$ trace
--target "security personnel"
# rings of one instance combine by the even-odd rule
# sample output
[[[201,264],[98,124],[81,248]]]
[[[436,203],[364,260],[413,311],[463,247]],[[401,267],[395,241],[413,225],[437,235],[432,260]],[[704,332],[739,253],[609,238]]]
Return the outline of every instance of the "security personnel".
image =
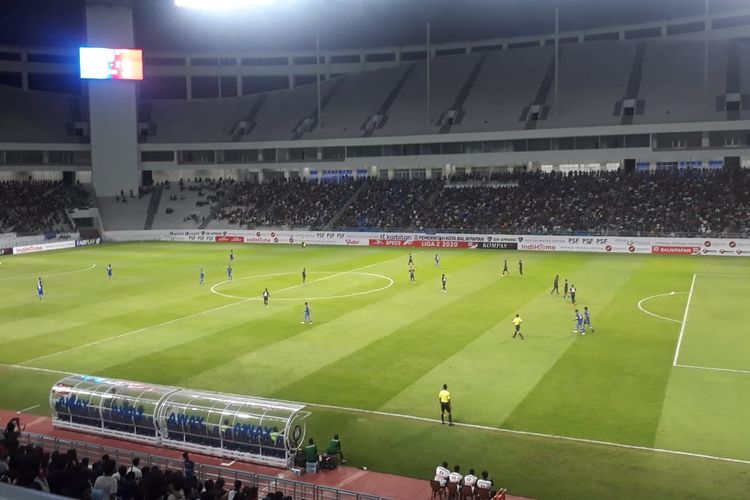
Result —
[[[441,423],[445,424],[444,416],[447,411],[449,421],[449,425],[452,426],[451,399],[450,393],[447,389],[447,384],[444,384],[442,389],[439,393],[439,399],[441,411]]]

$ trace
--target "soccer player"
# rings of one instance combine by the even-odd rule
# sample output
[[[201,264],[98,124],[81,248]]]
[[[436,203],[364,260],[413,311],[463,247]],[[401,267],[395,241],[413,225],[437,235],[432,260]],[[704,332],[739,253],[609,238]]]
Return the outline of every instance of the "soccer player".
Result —
[[[305,302],[304,313],[304,318],[302,324],[312,324],[311,315],[311,311],[308,302]]]
[[[229,264],[226,270],[227,274],[227,278],[228,280],[232,280],[233,278],[233,272],[231,264]]]
[[[306,272],[306,268],[303,268],[301,276],[302,276],[302,283],[305,284],[306,282],[307,273]]]
[[[449,476],[449,482],[454,483],[459,487],[463,478],[462,474],[460,472],[460,466],[455,464],[454,468],[454,472],[452,472]]]
[[[585,336],[585,330],[583,324],[583,317],[580,313],[578,309],[576,309],[575,312],[576,330],[574,330],[574,333],[580,333]]]
[[[520,336],[521,340],[525,340],[521,332],[521,325],[523,321],[517,313],[515,317],[512,321],[512,322],[514,326],[514,333],[513,338],[517,337],[516,336],[516,335]]]
[[[436,468],[434,480],[438,482],[443,488],[446,484],[450,474],[450,470],[448,468],[448,462],[444,462]]]
[[[409,266],[413,266],[414,265],[413,258],[411,253],[409,253],[408,256],[408,264]]]
[[[435,254],[434,260],[435,262],[435,267],[439,269],[440,267],[440,258],[438,254]]]
[[[587,324],[590,330],[590,334],[594,332],[594,330],[591,322],[590,313],[587,306],[585,306],[584,309],[584,332]]]
[[[443,273],[441,277],[442,288],[442,292],[445,293],[447,293],[446,285],[447,283],[447,279],[444,273]]]
[[[510,274],[508,269],[508,265],[507,260],[504,260],[504,265],[502,273],[502,275]]]
[[[478,478],[475,474],[475,470],[474,469],[470,469],[468,474],[463,478],[463,485],[465,486],[469,486],[473,489],[471,490],[474,491],[474,488],[478,480]]]
[[[233,249],[230,249],[229,258],[230,263],[232,263],[234,260],[234,256]]]
[[[523,273],[523,263],[521,259],[519,259],[518,264],[519,269],[519,273],[522,277]]]
[[[573,284],[572,283],[570,289],[570,293],[571,301],[572,305],[575,305],[576,303],[575,299],[576,293],[575,285]]]
[[[567,278],[565,278],[564,281],[564,290],[563,297],[564,299],[567,298],[568,292],[569,287]]]
[[[265,288],[262,294],[264,305],[265,306],[267,307],[270,296],[270,294],[267,288]]]
[[[37,291],[40,302],[43,298],[44,293],[43,289],[43,285],[41,277],[38,277],[37,286]]]
[[[203,268],[201,268],[200,271],[200,285],[202,285],[204,284],[205,274]]]
[[[481,473],[482,479],[478,479],[476,486],[479,489],[483,489],[490,490],[493,485],[493,481],[489,478],[489,474],[486,470]]]
[[[106,269],[107,275],[109,280],[110,279],[111,281],[112,275],[112,267],[109,263]]]
[[[443,384],[443,388],[439,392],[439,399],[441,411],[441,424],[445,424],[445,413],[447,412],[449,421],[449,425],[452,426],[451,395],[447,388],[447,384]]]
[[[553,285],[552,289],[550,293],[551,294],[555,293],[559,295],[559,275],[555,275],[554,279],[553,280]]]
[[[416,284],[415,277],[415,270],[413,267],[409,269],[409,274],[410,282],[412,285]]]

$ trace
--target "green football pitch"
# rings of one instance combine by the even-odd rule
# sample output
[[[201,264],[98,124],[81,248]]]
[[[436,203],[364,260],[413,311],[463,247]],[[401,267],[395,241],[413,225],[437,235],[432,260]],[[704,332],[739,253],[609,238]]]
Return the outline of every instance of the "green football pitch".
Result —
[[[441,269],[434,267],[434,251],[414,252],[416,285],[409,284],[406,249],[142,243],[136,242],[3,258],[0,267],[0,408],[48,414],[48,390],[66,371],[304,402],[310,404],[309,434],[324,443],[334,431],[340,433],[350,465],[429,479],[439,461],[490,472],[496,483],[516,494],[539,498],[747,498],[750,473],[750,267],[745,259],[464,250],[440,251]],[[576,285],[578,305],[590,307],[595,333],[575,335],[574,305],[549,291],[555,273]],[[454,427],[440,425],[437,393],[444,382],[452,392]],[[512,317],[521,314],[525,339],[512,338]],[[235,249],[234,280],[225,281],[230,248]],[[302,324],[304,301],[310,302],[313,324]],[[45,298],[36,297],[36,276],[44,278]],[[511,276],[501,277],[502,260],[508,259]],[[264,308],[260,295],[267,286],[271,304]],[[441,293],[440,273],[447,274],[447,293]],[[517,259],[524,261],[524,276],[517,275]],[[206,284],[199,285],[199,268],[205,268]],[[113,265],[113,279],[106,279],[106,264]],[[301,269],[307,268],[307,284],[301,284]]]

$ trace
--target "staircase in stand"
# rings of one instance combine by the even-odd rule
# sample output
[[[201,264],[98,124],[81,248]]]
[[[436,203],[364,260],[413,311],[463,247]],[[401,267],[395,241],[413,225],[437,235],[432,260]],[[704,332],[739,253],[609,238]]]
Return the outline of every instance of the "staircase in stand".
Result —
[[[158,213],[159,208],[164,188],[162,185],[158,185],[153,189],[147,212],[146,221],[143,229],[148,230],[152,229],[153,223],[155,218]]]

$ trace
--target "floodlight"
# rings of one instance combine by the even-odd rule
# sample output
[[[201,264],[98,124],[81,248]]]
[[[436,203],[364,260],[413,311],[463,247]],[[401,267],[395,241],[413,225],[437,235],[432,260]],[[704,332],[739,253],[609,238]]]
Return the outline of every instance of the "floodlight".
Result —
[[[175,0],[175,5],[179,7],[183,7],[201,10],[236,10],[264,6],[273,4],[277,0]]]

